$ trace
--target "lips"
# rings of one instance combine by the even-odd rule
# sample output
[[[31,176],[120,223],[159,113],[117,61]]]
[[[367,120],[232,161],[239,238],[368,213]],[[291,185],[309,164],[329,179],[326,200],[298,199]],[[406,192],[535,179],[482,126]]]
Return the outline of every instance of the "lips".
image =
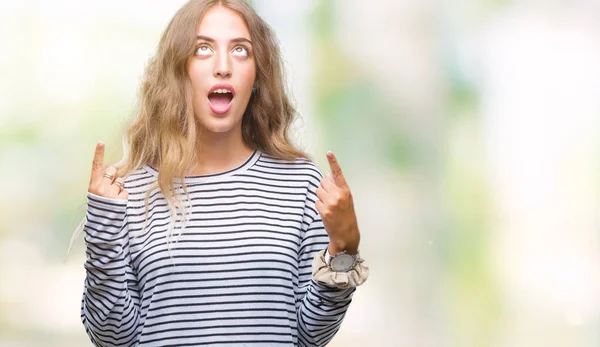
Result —
[[[218,115],[222,115],[227,113],[231,108],[233,100],[235,96],[235,91],[231,85],[227,84],[219,84],[212,87],[209,91],[208,96],[208,100],[209,106],[212,112]]]

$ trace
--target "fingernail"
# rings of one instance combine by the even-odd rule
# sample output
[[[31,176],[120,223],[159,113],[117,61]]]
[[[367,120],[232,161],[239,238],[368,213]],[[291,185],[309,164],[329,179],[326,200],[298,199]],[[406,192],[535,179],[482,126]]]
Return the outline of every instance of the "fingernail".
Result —
[[[329,150],[328,152],[327,150],[327,154],[325,155],[330,156],[332,155],[332,151]]]
[[[332,178],[332,177],[331,173],[327,172],[326,175],[328,178]]]
[[[104,147],[104,142],[102,141],[98,141],[98,146],[102,147],[103,145]]]

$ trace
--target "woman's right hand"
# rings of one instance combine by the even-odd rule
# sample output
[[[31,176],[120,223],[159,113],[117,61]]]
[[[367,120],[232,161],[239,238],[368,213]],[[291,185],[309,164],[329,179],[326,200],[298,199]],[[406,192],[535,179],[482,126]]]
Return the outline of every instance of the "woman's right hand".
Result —
[[[104,142],[98,142],[96,148],[92,166],[91,178],[88,192],[92,193],[96,195],[108,198],[128,200],[128,192],[123,189],[124,183],[124,179],[121,177],[117,177],[117,171],[115,167],[111,166],[107,167],[104,171],[103,162],[105,147]]]

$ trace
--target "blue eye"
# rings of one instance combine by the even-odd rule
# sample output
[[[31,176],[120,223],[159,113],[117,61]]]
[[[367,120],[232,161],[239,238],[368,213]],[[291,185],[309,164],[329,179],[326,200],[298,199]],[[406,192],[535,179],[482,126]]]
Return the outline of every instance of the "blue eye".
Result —
[[[237,46],[231,51],[232,55],[240,56],[243,57],[247,57],[249,54],[248,49],[243,46]]]

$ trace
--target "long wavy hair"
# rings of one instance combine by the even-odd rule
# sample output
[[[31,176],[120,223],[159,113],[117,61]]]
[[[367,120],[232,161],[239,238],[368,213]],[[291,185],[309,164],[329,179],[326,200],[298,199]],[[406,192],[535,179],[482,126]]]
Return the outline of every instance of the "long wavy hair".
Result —
[[[192,169],[198,158],[197,148],[198,130],[192,102],[192,88],[188,73],[188,62],[193,58],[196,44],[196,29],[201,19],[208,9],[214,6],[222,6],[232,9],[241,15],[248,26],[252,41],[256,67],[255,85],[258,90],[251,97],[242,119],[242,139],[247,146],[284,160],[293,160],[297,158],[309,158],[307,154],[293,145],[289,137],[289,130],[297,114],[288,97],[279,44],[273,31],[265,21],[259,17],[250,5],[242,0],[191,0],[182,6],[174,16],[164,32],[159,43],[157,53],[148,63],[140,89],[138,102],[133,120],[126,130],[123,140],[123,157],[115,166],[120,177],[126,177],[144,165],[148,165],[158,170],[158,179],[148,190],[145,197],[146,225],[148,220],[148,200],[151,192],[159,188],[167,201],[174,221],[181,216],[185,216],[186,207],[183,201],[188,195],[184,179],[186,172]]]

